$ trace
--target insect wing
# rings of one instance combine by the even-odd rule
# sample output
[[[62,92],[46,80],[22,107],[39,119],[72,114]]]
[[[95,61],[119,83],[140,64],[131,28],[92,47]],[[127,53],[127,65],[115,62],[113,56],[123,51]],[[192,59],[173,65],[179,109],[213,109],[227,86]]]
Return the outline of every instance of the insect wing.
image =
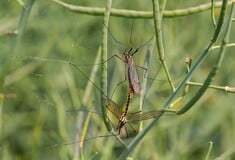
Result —
[[[129,58],[128,59],[128,75],[129,83],[131,86],[135,94],[136,93],[140,93],[140,83],[137,72],[135,64],[132,58],[133,57]]]
[[[115,117],[119,119],[119,115],[121,114],[121,107],[118,107],[116,103],[111,100],[112,99],[107,98],[105,101],[105,105],[108,109]]]
[[[139,111],[141,112],[130,113],[126,116],[128,116],[128,122],[126,123],[139,122],[137,121],[147,120],[149,119],[158,117],[159,119],[163,114],[163,112],[159,110],[154,110],[156,111],[143,112]]]

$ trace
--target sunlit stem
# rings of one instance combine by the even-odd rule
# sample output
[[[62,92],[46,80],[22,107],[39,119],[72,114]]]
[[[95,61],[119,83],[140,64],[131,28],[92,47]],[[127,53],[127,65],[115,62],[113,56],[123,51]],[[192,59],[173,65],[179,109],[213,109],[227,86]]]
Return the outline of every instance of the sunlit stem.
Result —
[[[210,141],[209,144],[208,152],[207,152],[205,160],[209,160],[210,158],[211,153],[213,146],[213,142]]]
[[[174,85],[168,69],[165,59],[165,52],[163,43],[163,39],[162,26],[161,21],[162,23],[162,13],[164,12],[160,11],[159,1],[153,1],[153,5],[154,23],[155,30],[156,42],[158,51],[159,59],[162,64],[167,78],[172,91],[173,92],[175,91],[175,87]]]

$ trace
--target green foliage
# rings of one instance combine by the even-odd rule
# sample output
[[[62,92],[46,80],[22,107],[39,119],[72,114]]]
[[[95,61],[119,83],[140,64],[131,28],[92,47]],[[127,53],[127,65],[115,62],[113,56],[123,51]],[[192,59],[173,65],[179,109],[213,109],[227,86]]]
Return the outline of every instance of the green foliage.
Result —
[[[162,10],[156,10],[157,4],[155,6],[154,15],[152,1],[113,1],[110,13],[106,19],[110,32],[107,39],[103,39],[106,28],[103,24],[106,1],[70,1],[65,3],[91,8],[78,9],[62,7],[62,3],[56,0],[46,1],[40,1],[24,0],[25,8],[17,1],[2,2],[0,6],[0,46],[1,52],[0,77],[1,87],[0,95],[0,159],[117,159],[121,155],[139,159],[196,159],[215,158],[229,151],[227,157],[234,158],[234,142],[235,126],[233,90],[226,92],[224,86],[234,86],[234,46],[235,36],[234,24],[229,28],[231,2],[222,19],[220,15],[221,3],[215,3],[215,19],[223,21],[221,26],[217,26],[219,31],[215,32],[210,11],[210,3],[206,4],[202,1],[193,2],[183,1],[171,2],[161,1],[158,8],[165,9],[162,15],[158,14]],[[151,61],[147,62],[148,68],[146,92],[143,102],[143,111],[166,109],[173,112],[179,109],[193,99],[198,91],[201,98],[182,115],[177,116],[172,113],[167,113],[154,123],[149,120],[142,123],[145,132],[141,132],[135,137],[124,141],[126,148],[113,136],[105,137],[105,135],[111,135],[104,123],[102,116],[101,96],[105,97],[98,88],[102,88],[100,78],[102,73],[99,55],[102,50],[99,46],[104,46],[104,40],[108,40],[107,49],[108,57],[120,54],[125,48],[142,46],[152,37],[159,37],[140,48],[134,56],[135,63],[139,66],[144,66],[144,61],[147,51],[151,53]],[[125,104],[126,95],[121,88],[128,83],[121,84],[118,90],[110,97],[118,83],[125,79],[125,64],[117,58],[113,58],[107,62],[107,88],[109,97],[119,104]],[[197,68],[195,72],[189,72],[190,76],[175,95],[171,89],[176,89],[186,76],[186,65],[184,61],[186,57],[192,58],[192,69],[195,64]],[[130,112],[139,111],[139,102],[142,96],[136,95],[130,105]],[[204,94],[199,90],[206,78],[213,78],[211,86],[204,86],[209,87]],[[182,97],[171,109],[166,103],[172,95],[171,105],[177,98]],[[219,70],[215,77],[208,76],[215,65]],[[145,81],[143,69],[137,68],[141,82]],[[206,55],[199,66],[196,62],[204,51]],[[226,51],[222,52],[218,46],[230,44]],[[220,33],[214,45],[211,40],[215,33]],[[184,96],[182,91],[187,83],[189,90]],[[84,73],[89,77],[89,80],[75,67],[71,63],[75,64]],[[208,153],[209,141],[213,141],[213,146]],[[211,44],[210,52],[205,52],[205,48]],[[120,42],[126,45],[121,45],[114,40],[111,34]],[[85,140],[83,144],[79,142],[83,136]],[[174,87],[168,83],[170,78]],[[154,32],[159,28],[161,32]],[[225,52],[224,58],[220,55]],[[89,76],[92,71],[94,76]],[[159,55],[163,55],[161,60]]]

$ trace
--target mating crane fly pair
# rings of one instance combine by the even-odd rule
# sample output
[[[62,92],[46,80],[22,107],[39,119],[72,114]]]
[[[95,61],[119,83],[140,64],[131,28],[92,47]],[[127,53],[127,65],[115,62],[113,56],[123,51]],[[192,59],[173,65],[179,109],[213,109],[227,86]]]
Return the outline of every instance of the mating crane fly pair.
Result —
[[[128,112],[129,106],[131,99],[134,94],[139,94],[141,90],[140,83],[137,72],[136,67],[136,66],[133,59],[133,55],[138,52],[138,49],[134,50],[135,51],[131,54],[132,48],[127,51],[123,52],[123,55],[125,59],[126,60],[122,60],[127,64],[127,72],[129,87],[127,100],[125,105],[123,111],[122,109],[123,107],[118,106],[118,105],[107,96],[94,82],[90,81],[89,77],[84,73],[82,71],[79,67],[80,66],[72,63],[69,63],[76,68],[95,88],[101,92],[105,99],[105,107],[117,118],[118,122],[118,123],[115,129],[117,129],[119,137],[124,138],[128,137],[129,136],[125,127],[126,124],[130,124],[129,125],[135,133],[139,132],[137,131],[132,127],[131,123],[149,119],[157,117],[161,117],[163,113],[163,111],[157,110],[146,112],[136,111],[138,112],[130,113]],[[116,57],[120,58],[119,56]]]
[[[133,48],[128,49],[130,50],[126,50],[122,53],[124,58],[124,59],[120,57],[117,55],[115,55],[107,59],[104,63],[105,63],[109,60],[115,56],[116,57],[122,60],[127,66],[127,75],[129,86],[127,98],[125,106],[123,107],[118,106],[115,102],[108,97],[96,84],[90,80],[88,76],[84,73],[82,71],[79,67],[80,66],[73,63],[69,63],[73,66],[94,86],[97,90],[99,90],[105,99],[105,106],[114,116],[118,121],[118,123],[115,128],[118,132],[119,133],[117,135],[121,138],[125,138],[129,136],[126,128],[125,127],[126,124],[130,124],[129,125],[135,133],[136,134],[137,132],[131,124],[132,123],[153,118],[161,117],[163,113],[163,111],[157,110],[146,112],[139,111],[132,113],[128,113],[129,106],[132,96],[136,94],[140,94],[141,90],[140,82],[138,76],[135,63],[133,57],[138,51],[141,48],[150,42],[153,38],[153,36],[151,39],[146,42],[141,46],[133,51]],[[108,28],[105,26],[109,32],[115,42],[124,45],[115,39],[115,38]]]
[[[158,110],[146,112],[136,111],[138,112],[130,113],[128,111],[129,105],[132,95],[135,94],[140,93],[140,82],[139,82],[137,73],[133,59],[131,61],[131,67],[128,63],[128,72],[133,71],[134,68],[134,77],[130,77],[130,75],[133,75],[133,73],[128,73],[129,88],[127,101],[123,111],[122,110],[123,107],[118,106],[115,102],[108,97],[94,82],[90,81],[90,80],[86,74],[82,72],[82,71],[76,64],[70,63],[73,66],[93,85],[97,90],[99,90],[105,99],[105,107],[117,118],[118,122],[117,126],[114,128],[118,130],[118,133],[119,137],[124,138],[128,137],[128,135],[127,131],[124,126],[128,123],[129,125],[136,134],[138,132],[132,127],[131,123],[149,119],[156,117],[160,117],[163,113],[162,111]],[[125,52],[125,56],[129,56],[129,58],[133,56],[127,54]]]

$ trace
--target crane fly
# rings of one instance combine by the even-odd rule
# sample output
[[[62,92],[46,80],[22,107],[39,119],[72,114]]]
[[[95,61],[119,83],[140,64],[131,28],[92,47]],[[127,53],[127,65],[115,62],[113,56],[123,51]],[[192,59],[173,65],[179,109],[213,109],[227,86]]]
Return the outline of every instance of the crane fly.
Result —
[[[122,53],[124,57],[124,59],[125,60],[117,55],[115,55],[109,58],[108,59],[107,61],[112,58],[115,57],[116,57],[123,61],[127,66],[127,75],[130,89],[131,89],[132,94],[139,94],[141,90],[140,82],[138,77],[138,73],[137,72],[135,63],[133,58],[134,54],[138,52],[139,49],[143,47],[150,42],[153,38],[152,36],[150,39],[139,47],[134,50],[132,54],[133,47],[132,49],[131,47],[128,51],[126,50]],[[105,28],[106,27],[112,38],[116,43],[126,47],[126,45],[125,44],[118,41],[106,25],[104,24]],[[132,22],[130,38],[130,42],[133,46],[132,38],[132,34],[133,24]],[[141,68],[146,70],[146,68],[142,67]]]
[[[124,55],[126,64],[128,65],[127,70],[128,79],[129,85],[130,88],[132,93],[134,94],[135,93],[140,93],[141,87],[140,88],[140,83],[137,72],[135,64],[133,59],[133,55],[138,52],[138,49],[137,49],[132,53],[131,54],[132,48],[129,48],[131,49],[127,52],[124,52],[123,55]]]

